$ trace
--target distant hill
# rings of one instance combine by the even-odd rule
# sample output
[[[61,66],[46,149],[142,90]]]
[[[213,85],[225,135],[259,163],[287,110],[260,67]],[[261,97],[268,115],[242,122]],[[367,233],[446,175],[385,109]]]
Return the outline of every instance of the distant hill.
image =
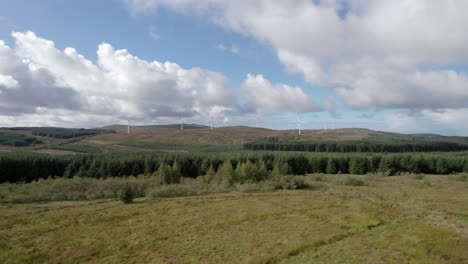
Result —
[[[106,152],[110,150],[127,151],[146,151],[138,146],[148,144],[155,146],[164,145],[165,151],[167,145],[239,145],[251,142],[269,140],[282,142],[323,141],[361,141],[359,140],[386,142],[442,141],[468,144],[468,137],[449,137],[432,134],[404,134],[376,131],[360,128],[347,128],[331,130],[302,130],[299,136],[297,130],[280,130],[242,126],[233,126],[217,127],[212,130],[208,126],[195,124],[184,124],[184,130],[180,130],[180,124],[170,124],[166,125],[130,126],[130,133],[127,133],[127,125],[111,125],[93,129],[99,131],[112,131],[116,133],[103,133],[95,135],[87,135],[68,140],[41,136],[42,135],[33,132],[39,128],[22,127],[18,128],[0,128],[0,133],[4,135],[20,135],[37,137],[43,144],[21,148],[25,150],[41,150],[49,149],[62,150],[86,153],[91,149],[93,153]],[[19,148],[12,146],[0,146],[0,151],[13,151]],[[172,147],[167,150],[184,149],[179,147]]]

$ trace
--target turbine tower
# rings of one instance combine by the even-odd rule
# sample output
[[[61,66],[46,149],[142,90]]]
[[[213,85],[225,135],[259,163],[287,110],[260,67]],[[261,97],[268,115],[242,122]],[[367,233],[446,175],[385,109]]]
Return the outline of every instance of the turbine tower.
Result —
[[[302,115],[298,114],[298,135],[301,135],[301,125],[302,123],[301,116]]]
[[[211,114],[210,119],[210,130],[213,130],[213,117]]]
[[[129,116],[127,119],[127,134],[130,134],[130,125],[134,123],[130,120]]]
[[[257,114],[256,117],[256,128],[259,128],[259,114]]]
[[[183,114],[181,114],[180,119],[180,130],[183,131],[184,130],[183,121]]]

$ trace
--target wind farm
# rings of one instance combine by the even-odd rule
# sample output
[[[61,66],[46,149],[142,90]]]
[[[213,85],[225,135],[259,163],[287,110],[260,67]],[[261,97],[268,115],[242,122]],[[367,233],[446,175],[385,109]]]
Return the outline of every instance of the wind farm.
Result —
[[[429,263],[468,263],[468,27],[468,1],[394,0],[297,0],[293,1],[243,0],[167,0],[33,1],[0,1],[0,263],[250,263],[254,264],[311,263]]]

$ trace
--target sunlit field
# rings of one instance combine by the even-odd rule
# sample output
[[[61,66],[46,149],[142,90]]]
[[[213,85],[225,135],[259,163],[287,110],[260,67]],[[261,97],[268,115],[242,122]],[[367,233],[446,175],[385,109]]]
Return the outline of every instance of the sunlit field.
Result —
[[[308,187],[303,190],[281,190],[251,193],[248,188],[215,194],[169,198],[139,198],[127,205],[115,200],[68,201],[42,203],[4,204],[0,206],[0,263],[46,262],[51,263],[299,263],[468,263],[468,183],[463,175],[440,176],[410,175],[385,177],[381,176],[309,175],[304,178]],[[359,184],[341,180],[351,178],[363,183]]]

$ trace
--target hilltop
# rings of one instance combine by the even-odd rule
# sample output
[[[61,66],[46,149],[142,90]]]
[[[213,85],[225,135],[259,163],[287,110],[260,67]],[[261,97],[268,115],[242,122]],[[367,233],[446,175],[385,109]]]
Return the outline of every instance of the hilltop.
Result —
[[[217,127],[212,130],[207,126],[195,124],[184,124],[184,130],[180,130],[180,124],[131,126],[130,133],[127,133],[128,126],[124,125],[112,125],[89,129],[45,128],[30,127],[0,128],[0,152],[25,151],[59,154],[90,153],[98,153],[112,151],[185,151],[189,148],[197,152],[202,146],[206,152],[217,146],[230,146],[229,150],[240,150],[244,143],[273,139],[282,142],[323,141],[377,141],[382,142],[445,141],[467,143],[468,137],[451,137],[429,134],[403,134],[383,132],[360,128],[346,128],[331,130],[302,130],[299,136],[297,130],[280,130],[242,126],[233,126]]]

